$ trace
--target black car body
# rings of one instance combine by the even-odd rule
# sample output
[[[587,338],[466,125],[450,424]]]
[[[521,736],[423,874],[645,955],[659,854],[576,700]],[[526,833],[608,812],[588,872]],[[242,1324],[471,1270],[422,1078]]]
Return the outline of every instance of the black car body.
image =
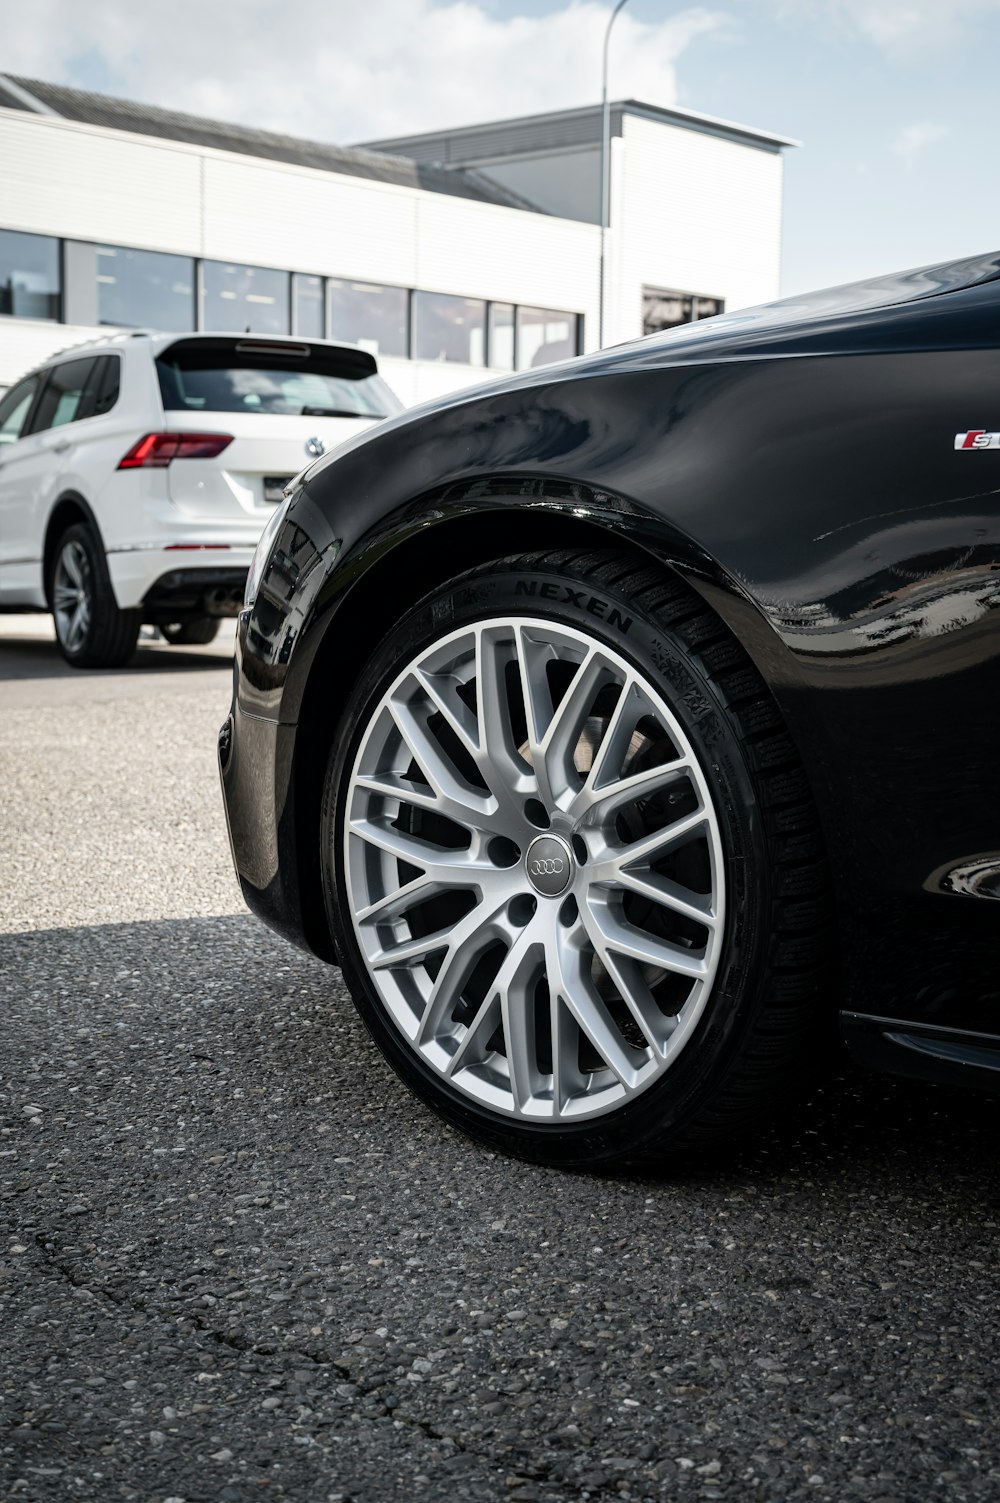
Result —
[[[841,1031],[864,1063],[926,1078],[1000,1081],[1000,803],[996,788],[1000,702],[1000,322],[1000,257],[990,255],[722,317],[486,386],[406,413],[310,467],[291,498],[253,606],[240,616],[232,714],[222,733],[221,764],[235,862],[248,905],[269,924],[326,959],[334,958],[321,881],[318,843],[324,766],[354,681],[390,624],[441,581],[512,550],[627,547],[685,583],[736,638],[765,681],[808,777],[832,879]],[[573,587],[540,584],[539,607]]]

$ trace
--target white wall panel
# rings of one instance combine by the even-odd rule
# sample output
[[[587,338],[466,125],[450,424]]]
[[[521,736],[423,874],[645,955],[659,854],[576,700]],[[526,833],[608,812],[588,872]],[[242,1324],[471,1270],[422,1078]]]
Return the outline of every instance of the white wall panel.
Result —
[[[616,152],[614,232],[613,332],[621,339],[641,332],[641,285],[646,284],[724,298],[728,311],[778,297],[783,159],[780,154],[634,116],[626,116],[620,154]]]
[[[432,194],[422,194],[419,202],[417,284],[423,288],[584,313],[587,336],[591,342],[596,336],[598,230],[594,226]]]
[[[423,194],[393,185],[279,164],[267,165],[220,153],[206,157],[204,180],[204,253],[206,257],[411,286],[416,268],[417,202]]]
[[[58,352],[105,337],[109,330],[11,318],[0,318],[0,392],[20,377]]]
[[[201,162],[195,149],[84,125],[0,108],[0,227],[75,238],[197,254],[200,248]]]

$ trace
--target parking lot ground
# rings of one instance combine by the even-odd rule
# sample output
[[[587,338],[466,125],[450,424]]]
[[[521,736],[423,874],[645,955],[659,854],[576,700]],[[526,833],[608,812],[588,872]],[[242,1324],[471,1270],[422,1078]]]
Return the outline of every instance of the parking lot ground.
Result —
[[[86,676],[64,668],[44,635],[30,636],[0,620],[0,858],[4,877],[0,929],[0,1500],[297,1501],[496,1500],[823,1499],[902,1503],[999,1497],[995,1104],[990,1100],[842,1071],[829,1086],[728,1159],[640,1177],[567,1175],[506,1160],[462,1140],[415,1103],[382,1063],[350,1007],[338,974],[271,935],[244,911],[229,863],[215,768],[215,738],[229,699],[227,650],[142,647],[130,671]]]

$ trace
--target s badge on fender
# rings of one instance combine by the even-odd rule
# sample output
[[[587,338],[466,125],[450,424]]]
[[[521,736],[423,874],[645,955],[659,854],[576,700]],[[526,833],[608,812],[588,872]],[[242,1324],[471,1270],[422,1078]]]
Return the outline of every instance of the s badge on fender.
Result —
[[[983,430],[970,430],[963,433],[956,434],[954,444],[955,450],[966,449],[1000,449],[1000,432],[990,432]]]

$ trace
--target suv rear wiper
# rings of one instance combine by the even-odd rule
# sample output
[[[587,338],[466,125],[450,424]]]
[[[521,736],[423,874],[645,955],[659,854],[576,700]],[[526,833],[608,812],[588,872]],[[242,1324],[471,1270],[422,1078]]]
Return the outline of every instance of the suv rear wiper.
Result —
[[[304,406],[301,410],[301,415],[317,417],[341,417],[360,418],[385,416],[383,414],[365,413],[354,410],[308,406]]]

